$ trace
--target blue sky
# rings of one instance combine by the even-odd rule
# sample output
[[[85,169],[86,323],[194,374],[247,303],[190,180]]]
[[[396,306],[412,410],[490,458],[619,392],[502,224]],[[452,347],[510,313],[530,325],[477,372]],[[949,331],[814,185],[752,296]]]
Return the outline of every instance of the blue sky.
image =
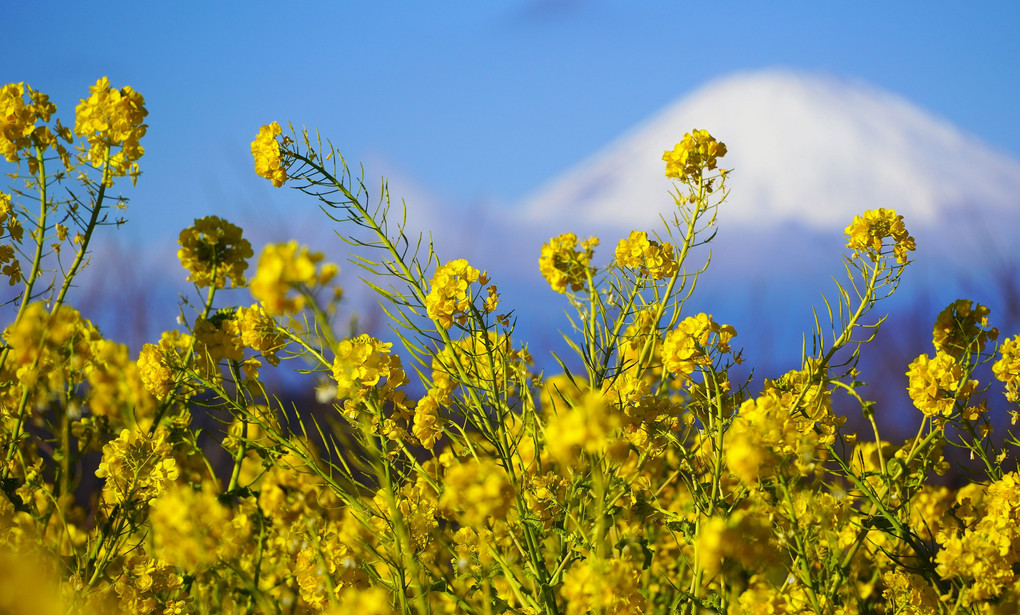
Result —
[[[5,9],[5,40],[15,59],[0,66],[2,82],[23,81],[50,94],[65,119],[98,76],[108,75],[114,85],[131,85],[146,97],[150,124],[140,186],[125,191],[133,198],[126,237],[134,239],[174,233],[195,217],[209,214],[280,221],[299,203],[253,175],[248,147],[259,125],[274,120],[316,127],[333,140],[350,160],[375,160],[410,177],[436,195],[462,205],[482,201],[510,205],[657,110],[708,81],[735,71],[777,66],[816,70],[864,80],[905,97],[1020,158],[1020,93],[1016,78],[1020,57],[1020,3],[994,2],[964,8],[960,2],[633,2],[618,0],[526,0],[518,2],[290,2],[104,2],[17,2]]]

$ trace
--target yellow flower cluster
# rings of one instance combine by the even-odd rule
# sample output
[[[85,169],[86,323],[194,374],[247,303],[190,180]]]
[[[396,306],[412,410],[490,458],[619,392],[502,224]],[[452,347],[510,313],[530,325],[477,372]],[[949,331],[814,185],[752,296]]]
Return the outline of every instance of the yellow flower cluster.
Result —
[[[708,131],[696,129],[685,134],[681,142],[676,144],[673,150],[666,150],[662,158],[666,163],[665,173],[666,177],[683,180],[697,177],[705,170],[714,170],[717,166],[717,160],[725,156],[727,152],[726,144],[716,140]]]
[[[440,415],[441,404],[436,395],[431,390],[429,393],[421,397],[416,404],[414,414],[412,432],[422,446],[431,451],[437,442],[441,438],[443,433],[444,423]]]
[[[147,125],[143,123],[147,113],[143,96],[128,86],[118,89],[112,88],[107,77],[102,77],[90,89],[90,98],[81,100],[76,109],[75,134],[86,138],[89,144],[88,157],[94,166],[99,167],[107,163],[116,176],[122,176],[137,168],[137,162],[145,152],[139,141],[146,133]],[[116,154],[110,155],[110,149],[117,147],[121,148]]]
[[[599,243],[598,238],[590,238],[579,242],[575,233],[565,233],[553,238],[542,247],[539,262],[540,271],[552,288],[559,293],[566,293],[568,286],[573,293],[584,289],[592,272],[591,265],[594,249]]]
[[[1000,357],[993,365],[993,373],[995,378],[1006,384],[1006,396],[1009,401],[1016,402],[1020,397],[1020,334],[1004,341],[999,349]]]
[[[256,274],[250,285],[252,295],[269,315],[276,316],[296,313],[303,309],[307,300],[307,293],[316,285],[325,286],[335,278],[340,269],[334,263],[324,262],[324,255],[320,252],[312,252],[305,246],[299,246],[295,240],[286,243],[270,244],[265,247],[259,259]],[[338,287],[333,293],[339,298],[340,292]]]
[[[754,485],[757,481],[767,479],[780,470],[780,463],[788,459],[814,459],[818,439],[809,422],[801,420],[774,396],[764,395],[755,399],[747,400],[742,404],[730,429],[726,432],[725,457],[728,469],[745,484]],[[809,431],[799,431],[807,427]]]
[[[111,505],[138,502],[152,504],[180,476],[175,459],[171,454],[172,448],[166,430],[157,430],[152,436],[125,428],[121,432],[120,436],[104,445],[103,454],[95,476],[104,479],[104,500]]]
[[[641,276],[646,276],[653,280],[658,280],[669,278],[675,274],[678,268],[674,246],[667,242],[660,245],[658,241],[649,240],[647,232],[642,231],[632,231],[628,238],[620,240],[617,246],[615,256],[618,265],[640,271]]]
[[[8,84],[0,87],[0,155],[10,162],[17,162],[21,157],[20,153],[35,145],[44,148],[53,143],[53,137],[47,126],[36,126],[37,122],[47,123],[57,107],[49,100],[46,94],[36,91],[22,82]],[[24,98],[26,91],[30,99],[27,103]]]
[[[488,284],[488,277],[469,265],[466,259],[456,259],[438,267],[432,278],[429,292],[425,299],[425,306],[429,317],[440,324],[445,329],[450,329],[455,319],[462,324],[466,321],[468,312],[474,297],[469,287],[476,282],[483,286]],[[490,306],[488,304],[483,308],[488,311]],[[491,304],[493,310],[496,304]]]
[[[566,490],[570,483],[569,479],[557,473],[551,471],[540,475],[528,473],[529,479],[523,494],[529,510],[534,513],[546,528],[551,528],[553,524],[563,513]]]
[[[280,142],[275,138],[283,133],[280,126],[276,121],[270,124],[261,126],[257,136],[251,145],[251,150],[254,160],[256,174],[272,182],[275,187],[281,187],[287,178],[287,171],[281,159]]]
[[[572,404],[555,414],[548,417],[545,428],[546,445],[548,452],[566,468],[573,467],[581,454],[586,453],[598,456],[606,452],[607,448],[618,441],[616,433],[621,423],[620,414],[612,409],[599,394],[590,392],[582,396],[580,403]]]
[[[311,537],[311,543],[299,551],[296,558],[294,572],[301,598],[316,612],[324,610],[340,596],[351,593],[359,593],[354,588],[365,585],[366,581],[362,572],[356,567],[351,565],[357,555],[342,540],[338,528],[327,526]]]
[[[951,417],[958,400],[966,400],[977,387],[977,380],[963,380],[963,369],[950,354],[939,350],[932,359],[926,354],[921,354],[910,364],[908,372],[908,393],[915,406],[927,416],[934,417]]]
[[[823,383],[826,375],[819,371],[815,360],[808,360],[804,368],[792,371],[775,380],[765,380],[761,396],[743,402],[725,436],[725,459],[729,470],[745,484],[752,485],[757,481],[767,479],[790,465],[800,475],[807,476],[819,470],[818,460],[826,458],[823,448],[836,440],[836,430],[846,419],[832,413],[830,404],[831,392]]]
[[[739,510],[728,518],[718,515],[705,519],[695,542],[698,562],[699,566],[709,575],[717,575],[729,560],[736,560],[746,569],[759,569],[776,560],[777,555],[772,538],[772,532],[765,518],[748,510]]]
[[[179,235],[179,244],[178,257],[182,266],[189,271],[188,280],[193,282],[200,288],[212,286],[218,289],[224,288],[228,278],[234,288],[246,285],[244,273],[248,266],[247,259],[254,255],[250,243],[242,237],[242,229],[231,223],[216,216],[208,216],[196,220],[194,225],[182,230]]]
[[[903,217],[890,209],[867,210],[863,215],[855,215],[854,220],[846,228],[844,232],[848,239],[846,247],[853,250],[855,258],[861,253],[867,253],[872,262],[877,261],[882,253],[884,241],[887,237],[894,241],[893,252],[898,263],[903,264],[907,263],[907,252],[914,251],[916,247],[914,238],[909,235],[903,223]]]
[[[149,517],[153,533],[154,554],[180,570],[202,570],[224,561],[233,561],[247,545],[253,527],[247,511],[239,510],[235,512],[220,502],[216,495],[216,486],[204,482],[198,489],[176,481],[155,500]],[[194,515],[195,511],[201,511],[201,515]]]
[[[687,317],[665,335],[662,347],[662,359],[664,368],[668,371],[676,374],[681,381],[689,382],[694,371],[700,367],[711,367],[713,360],[713,355],[730,353],[729,341],[737,335],[735,329],[730,325],[716,324],[710,315],[701,313],[695,316]]]
[[[399,356],[390,353],[391,343],[382,342],[366,334],[354,338],[342,340],[338,346],[332,366],[332,373],[337,386],[337,398],[359,400],[371,390],[378,388],[384,391],[394,389],[405,384],[407,380]],[[379,385],[384,378],[386,385]]]
[[[187,605],[187,600],[177,599],[182,592],[184,581],[173,566],[164,561],[153,559],[142,551],[138,554],[124,559],[122,575],[118,577],[113,589],[117,597],[116,612],[136,614],[149,613],[161,613],[165,615],[182,615]]]
[[[143,384],[139,365],[130,358],[129,350],[126,345],[106,340],[98,340],[93,345],[91,361],[85,370],[89,385],[89,392],[86,402],[92,415],[106,417],[111,421],[132,419],[140,423],[153,416],[156,401]]]
[[[141,382],[147,391],[158,399],[163,400],[171,393],[178,382],[177,377],[186,369],[199,369],[204,375],[209,375],[213,370],[205,351],[204,344],[192,336],[175,331],[167,331],[162,333],[160,341],[156,344],[145,344],[141,350],[137,362]],[[191,359],[187,364],[184,359],[190,355]],[[186,395],[189,391],[180,391]]]
[[[617,559],[605,560],[594,557],[590,557],[585,560],[574,564],[564,577],[560,592],[567,604],[566,615],[585,615],[589,613],[612,613],[618,615],[639,615],[646,612],[646,601],[639,591],[640,568],[631,562]]]
[[[978,353],[983,351],[988,341],[994,341],[998,336],[998,329],[988,327],[989,308],[979,304],[975,306],[971,300],[959,299],[948,306],[939,314],[933,328],[933,343],[936,350],[944,352],[957,359],[966,354]]]
[[[196,339],[204,349],[210,362],[215,363],[225,360],[236,362],[244,361],[244,349],[237,321],[226,314],[217,314],[212,319],[197,318],[193,326],[193,332]]]
[[[504,520],[514,500],[516,490],[506,473],[497,463],[491,460],[468,459],[448,469],[445,476],[443,491],[439,501],[439,506],[447,511],[464,526],[481,528],[495,521]]]
[[[894,569],[886,572],[883,576],[884,589],[883,596],[895,612],[912,613],[940,613],[940,597],[937,590],[930,585],[924,577],[902,570]]]
[[[261,354],[271,365],[278,365],[280,360],[276,353],[283,349],[287,343],[286,337],[278,331],[276,322],[268,313],[264,306],[260,304],[255,304],[248,308],[241,307],[235,312],[235,317],[242,344]]]
[[[83,371],[90,367],[95,344],[101,339],[96,328],[71,306],[61,305],[52,315],[43,302],[33,302],[26,307],[20,320],[10,324],[2,333],[7,349],[7,360],[0,370],[0,379],[5,382],[16,382],[27,390],[32,401],[42,403],[53,394],[62,392],[68,387],[74,387],[83,380]],[[0,399],[21,394],[17,388],[4,386],[0,392]],[[0,416],[6,408],[13,408],[18,405],[11,399],[10,404],[0,403]]]
[[[1007,589],[1014,594],[1010,601],[1015,609],[1017,588],[1016,569],[1020,564],[1020,530],[1016,521],[1020,506],[1020,480],[1016,472],[1010,472],[988,486],[980,504],[969,512],[963,506],[956,516],[963,521],[963,527],[955,523],[938,533],[937,540],[941,547],[935,558],[938,575],[944,580],[964,579],[967,588],[962,601],[966,606],[985,600],[999,598]],[[965,516],[963,512],[972,513]]]

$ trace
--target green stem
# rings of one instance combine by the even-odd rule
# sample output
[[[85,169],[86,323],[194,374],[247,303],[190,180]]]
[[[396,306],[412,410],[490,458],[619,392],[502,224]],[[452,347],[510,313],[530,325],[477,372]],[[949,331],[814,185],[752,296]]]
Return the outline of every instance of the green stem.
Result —
[[[66,275],[63,283],[52,308],[53,314],[62,305],[73,280],[83,263],[93,234],[98,225],[105,198],[106,188],[111,179],[111,171],[108,164],[109,160],[109,152],[106,161],[104,161],[102,178],[96,199],[91,209],[91,214],[82,241],[75,258]]]

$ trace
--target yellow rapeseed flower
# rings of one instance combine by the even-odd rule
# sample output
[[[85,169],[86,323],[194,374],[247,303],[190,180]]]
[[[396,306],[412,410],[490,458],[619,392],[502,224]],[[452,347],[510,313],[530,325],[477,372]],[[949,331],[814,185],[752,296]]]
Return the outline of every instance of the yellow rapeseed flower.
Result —
[[[505,519],[507,513],[513,503],[516,489],[505,470],[494,461],[489,459],[479,460],[472,458],[450,467],[445,476],[443,491],[438,504],[455,520],[466,526],[482,528],[495,521]]]
[[[258,175],[269,180],[277,187],[281,187],[287,178],[287,171],[281,159],[280,144],[276,137],[282,134],[281,126],[275,121],[270,124],[261,126],[257,136],[251,145],[251,152],[254,158],[255,170]]]
[[[255,299],[259,301],[268,314],[274,316],[295,313],[304,308],[306,299],[302,291],[308,291],[314,286],[328,284],[337,274],[338,268],[334,263],[323,262],[325,256],[320,252],[314,252],[292,240],[286,243],[268,244],[263,250],[258,262],[256,274],[250,285],[250,291]]]
[[[30,87],[21,82],[8,84],[0,87],[0,155],[10,162],[16,162],[22,157],[19,153],[34,145],[39,145],[44,149],[53,143],[53,137],[46,126],[36,126],[36,122],[48,122],[56,107],[45,94],[35,91]],[[29,100],[25,100],[26,92]]]
[[[161,428],[151,435],[144,432],[131,430],[124,428],[116,439],[104,445],[102,459],[95,473],[97,477],[105,479],[104,498],[110,505],[136,501],[153,503],[179,476],[168,433]]]
[[[575,233],[565,233],[553,238],[542,247],[539,262],[540,271],[553,289],[559,293],[565,293],[568,286],[570,290],[576,292],[585,288],[590,271],[594,248],[599,242],[598,238],[590,238],[579,242]]]
[[[200,288],[212,285],[219,289],[224,288],[229,277],[232,286],[236,288],[246,284],[244,273],[248,266],[247,259],[253,256],[251,245],[242,235],[242,229],[216,216],[208,216],[196,220],[194,225],[180,231],[178,257],[182,266],[189,271],[188,280],[194,282]]]
[[[390,354],[391,343],[382,342],[366,334],[354,338],[342,340],[338,345],[332,367],[333,377],[337,384],[337,399],[359,399],[367,392],[386,378],[388,388],[400,387],[406,380],[399,356]]]
[[[683,381],[689,381],[696,368],[711,365],[713,352],[728,353],[730,349],[729,342],[737,333],[731,325],[716,324],[710,315],[701,313],[697,315],[689,317],[680,322],[677,327],[666,334],[662,347],[662,355],[663,365],[666,370],[675,374]]]
[[[673,150],[665,150],[662,159],[666,162],[665,173],[667,177],[682,180],[695,177],[704,170],[714,170],[717,166],[717,159],[725,156],[727,152],[725,144],[716,140],[708,131],[695,129],[691,132],[685,134],[681,142],[676,144]]]
[[[1020,334],[1004,341],[999,349],[1000,357],[992,366],[994,377],[1006,385],[1006,397],[1009,401],[1016,402],[1020,397]]]
[[[883,243],[886,238],[891,238],[894,242],[893,253],[898,263],[905,264],[907,260],[907,252],[914,251],[916,247],[914,238],[909,235],[903,221],[903,216],[899,215],[892,209],[867,210],[863,215],[857,215],[844,231],[849,240],[846,246],[854,251],[854,258],[861,253],[866,253],[873,263],[882,255]]]
[[[650,240],[647,233],[642,231],[634,231],[625,239],[621,239],[617,246],[615,256],[618,265],[639,271],[641,275],[646,276],[653,280],[658,280],[671,277],[677,270],[677,264],[674,246],[667,242],[660,245],[658,241]]]
[[[120,151],[110,157],[109,164],[115,175],[122,176],[137,168],[137,162],[145,152],[139,141],[146,133],[147,125],[143,123],[146,113],[144,97],[129,86],[118,89],[112,88],[107,77],[102,77],[90,89],[90,98],[81,100],[76,109],[75,134],[85,137],[89,144],[88,158],[95,167],[102,165],[110,153],[111,148],[119,147]]]
[[[454,318],[463,323],[473,297],[469,288],[474,282],[487,283],[487,278],[476,269],[470,266],[465,259],[456,259],[438,267],[432,279],[430,290],[425,300],[425,306],[429,317],[437,321],[446,330],[452,326]]]
[[[422,397],[416,404],[412,432],[419,441],[421,445],[427,449],[432,450],[438,440],[442,437],[443,429],[443,422],[439,414],[440,405],[435,394],[430,393]]]
[[[545,428],[545,438],[546,450],[565,467],[569,467],[576,462],[582,452],[598,455],[605,452],[608,446],[615,442],[621,419],[620,413],[614,411],[598,393],[588,392],[583,394],[579,402],[564,409],[558,410],[556,414],[548,417]]]
[[[275,321],[259,303],[247,308],[240,307],[235,314],[235,319],[242,343],[245,347],[250,348],[261,354],[271,365],[278,365],[280,361],[277,354],[287,343],[287,338],[279,332]],[[253,279],[252,286],[256,283]]]
[[[933,328],[933,343],[936,350],[945,352],[955,358],[959,358],[966,352],[978,352],[983,351],[987,342],[998,338],[998,329],[988,327],[989,308],[979,304],[975,306],[971,300],[959,299],[948,306],[939,314]]]
[[[952,415],[957,398],[964,398],[974,391],[978,383],[973,380],[961,383],[963,369],[950,354],[939,350],[932,359],[926,354],[921,354],[910,364],[908,372],[908,393],[915,406],[927,416],[936,417],[948,417]]]
[[[646,601],[639,591],[640,568],[628,561],[617,559],[606,560],[592,556],[571,566],[564,576],[560,591],[565,603],[567,615],[584,615],[588,613],[612,613],[618,615],[636,615],[646,612]]]

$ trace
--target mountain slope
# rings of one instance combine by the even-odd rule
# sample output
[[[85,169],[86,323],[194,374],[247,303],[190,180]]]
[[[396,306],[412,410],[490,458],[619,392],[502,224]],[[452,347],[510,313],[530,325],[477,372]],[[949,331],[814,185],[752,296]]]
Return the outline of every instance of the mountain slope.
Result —
[[[736,169],[730,179],[731,197],[719,214],[722,228],[748,227],[769,231],[793,221],[814,229],[842,228],[862,209],[894,207],[914,229],[965,215],[976,205],[988,216],[1017,209],[1020,192],[1020,162],[999,153],[898,96],[862,83],[813,74],[774,69],[729,76],[711,83],[684,97],[570,170],[544,185],[522,205],[525,219],[532,224],[583,218],[600,226],[625,229],[655,225],[659,213],[672,206],[660,156],[692,128],[705,128],[728,145],[730,153],[723,161],[726,168]]]

